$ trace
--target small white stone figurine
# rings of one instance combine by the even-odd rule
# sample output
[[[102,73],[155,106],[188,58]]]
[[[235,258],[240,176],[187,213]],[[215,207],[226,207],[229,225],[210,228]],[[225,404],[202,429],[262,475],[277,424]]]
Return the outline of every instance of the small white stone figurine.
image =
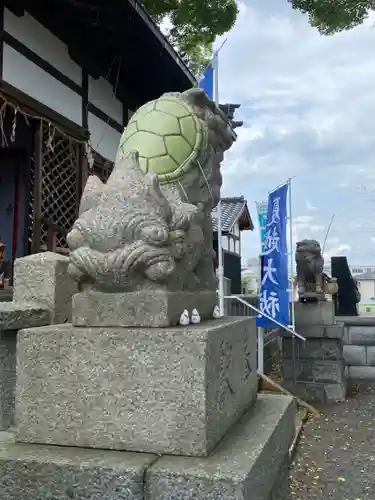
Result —
[[[187,326],[190,322],[188,310],[185,309],[181,315],[179,321],[180,325],[185,326]]]
[[[221,317],[220,310],[219,306],[217,305],[215,305],[213,312],[213,318],[215,319],[219,319]]]
[[[193,309],[191,316],[191,323],[195,324],[199,324],[201,321],[201,319],[199,313],[197,309]]]

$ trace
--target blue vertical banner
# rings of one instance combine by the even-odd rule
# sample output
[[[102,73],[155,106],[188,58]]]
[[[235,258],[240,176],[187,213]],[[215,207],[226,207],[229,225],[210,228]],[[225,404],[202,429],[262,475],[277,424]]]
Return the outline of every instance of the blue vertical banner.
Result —
[[[266,230],[267,222],[268,203],[266,202],[256,202],[257,211],[258,215],[258,219],[260,231],[261,247],[261,253],[265,252],[264,251],[264,246]]]
[[[264,245],[261,262],[260,311],[285,326],[289,326],[289,291],[288,268],[287,229],[287,204],[288,184],[286,183],[270,193],[268,201],[267,221],[264,238]],[[276,324],[262,315],[257,318],[257,326],[265,328],[275,328]]]
[[[198,83],[199,88],[203,90],[207,94],[209,98],[213,101],[215,96],[214,95],[214,57],[212,61],[210,64],[206,69],[200,79]]]

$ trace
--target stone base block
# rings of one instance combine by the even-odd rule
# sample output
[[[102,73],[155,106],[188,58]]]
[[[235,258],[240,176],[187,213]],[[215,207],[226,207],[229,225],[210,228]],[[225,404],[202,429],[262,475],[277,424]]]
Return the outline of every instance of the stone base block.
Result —
[[[295,330],[306,339],[322,338],[335,339],[344,339],[345,335],[345,327],[342,325],[330,325],[332,326],[317,325],[313,326],[299,325],[298,329]],[[285,330],[281,329],[279,331],[281,337],[291,338],[291,334]]]
[[[0,430],[5,430],[12,426],[14,422],[15,390],[16,384],[16,358],[17,330],[29,326],[33,327],[50,324],[50,311],[46,308],[36,305],[23,303],[7,302],[0,302]]]
[[[238,425],[230,432],[209,457],[199,459],[186,457],[171,457],[165,456],[159,459],[146,473],[146,497],[150,500],[271,500],[283,500],[290,499],[288,461],[288,451],[295,432],[296,405],[291,397],[273,395],[259,395],[257,403]]]
[[[73,294],[77,292],[77,285],[70,277],[67,272],[69,261],[68,257],[52,252],[44,252],[16,259],[14,273],[14,289],[13,298],[14,302],[29,303],[39,304],[50,311],[50,318],[51,322],[57,324],[71,321],[71,303]]]
[[[15,391],[16,383],[16,353],[17,331],[0,331],[0,430],[6,430],[14,424]]]
[[[113,451],[93,450],[32,444],[14,444],[11,435],[0,436],[0,500],[69,500],[73,499],[86,500],[205,500],[290,500],[288,451],[295,432],[296,405],[291,397],[276,395],[260,395],[257,403],[220,443],[209,457],[175,457]]]
[[[282,349],[283,357],[291,359],[293,358],[293,349],[297,359],[326,360],[336,361],[343,359],[343,345],[342,340],[325,338],[312,338],[302,341],[297,338],[294,339],[290,338],[282,338]]]
[[[325,384],[313,382],[298,382],[294,383],[292,380],[284,381],[282,385],[294,395],[305,401],[313,403],[329,404],[332,403],[340,403],[346,401],[347,387],[347,383],[345,379],[338,383],[329,383]]]
[[[35,304],[22,303],[18,302],[0,302],[0,331],[9,330],[18,330],[27,327],[34,327],[48,325],[51,320],[51,314],[47,307],[40,306]]]
[[[297,382],[333,383],[339,383],[343,380],[345,365],[344,360],[318,360],[296,359],[297,360],[289,359],[283,359],[282,368],[284,380],[292,380],[295,378]]]
[[[295,303],[295,320],[296,330],[299,334],[301,327],[305,326],[328,325],[334,325],[335,323],[334,303],[330,301],[322,301],[320,302],[301,302]],[[303,335],[302,331],[300,335]]]
[[[283,338],[283,349],[282,370],[285,386],[295,395],[308,401],[315,402],[327,403],[331,401],[344,401],[346,394],[346,387],[345,364],[343,350],[343,343],[342,339],[334,338],[309,338],[304,342],[297,339]]]
[[[257,392],[255,318],[224,318],[186,327],[161,328],[87,328],[59,325],[23,330],[19,332],[18,351],[16,415],[18,440],[23,442],[159,453],[200,456],[207,456],[228,430],[256,400]]]
[[[180,292],[156,291],[151,289],[128,293],[106,293],[94,291],[86,291],[74,295],[72,304],[73,310],[72,323],[77,326],[129,327],[133,326],[150,327],[165,327],[178,325],[182,312],[187,309],[190,315],[193,309],[197,309],[203,321],[212,319],[213,310],[217,302],[216,292],[202,291],[194,293]]]
[[[375,381],[375,367],[373,366],[349,366],[348,369],[348,378],[353,381],[366,381],[371,382]]]
[[[348,343],[356,345],[366,345],[375,346],[375,326],[368,326],[351,326],[347,327],[349,331],[348,332]]]
[[[0,500],[69,500],[73,499],[86,500],[144,500],[144,476],[147,469],[157,457],[151,455],[121,452],[116,452],[47,446],[18,444],[14,444],[11,434],[2,433],[0,437]]]
[[[344,355],[345,363],[350,366],[367,366],[367,359],[366,346],[348,345],[344,345]]]

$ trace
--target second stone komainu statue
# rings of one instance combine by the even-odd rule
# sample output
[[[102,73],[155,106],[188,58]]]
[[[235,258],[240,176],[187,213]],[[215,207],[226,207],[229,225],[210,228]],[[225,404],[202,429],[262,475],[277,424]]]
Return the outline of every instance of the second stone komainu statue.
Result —
[[[73,302],[73,312],[78,324],[86,324],[79,303],[87,311],[88,300],[95,307],[113,302],[115,293],[117,302],[130,306],[129,315],[119,310],[104,322],[103,313],[98,324],[109,323],[115,325],[167,326],[177,323],[183,310],[198,308],[202,319],[211,317],[216,303],[216,279],[213,263],[212,229],[211,212],[219,199],[222,180],[220,166],[224,151],[229,149],[236,137],[222,111],[198,88],[183,93],[166,94],[140,108],[132,117],[122,136],[114,168],[111,175],[104,185],[97,176],[90,176],[82,197],[78,218],[67,238],[71,252],[69,273],[79,284],[82,291]],[[152,301],[166,311],[156,322],[144,309]],[[136,307],[140,317],[133,312]]]

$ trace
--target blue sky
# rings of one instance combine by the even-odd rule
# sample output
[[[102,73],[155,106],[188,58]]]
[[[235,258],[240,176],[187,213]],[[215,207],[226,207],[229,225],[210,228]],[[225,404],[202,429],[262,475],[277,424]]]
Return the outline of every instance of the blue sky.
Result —
[[[238,141],[227,154],[223,167],[223,196],[245,195],[253,218],[256,224],[255,201],[266,199],[269,191],[288,178],[295,176],[292,189],[293,209],[293,241],[307,237],[323,240],[332,215],[335,216],[326,247],[326,255],[347,255],[349,263],[375,265],[375,16],[357,29],[330,37],[324,37],[309,26],[307,16],[292,10],[287,0],[246,0],[240,3],[240,15],[221,52],[219,62],[220,102],[242,103],[235,117],[244,121],[244,126],[238,130]],[[244,234],[242,251],[245,260],[259,254],[259,234],[257,226],[255,232]]]

